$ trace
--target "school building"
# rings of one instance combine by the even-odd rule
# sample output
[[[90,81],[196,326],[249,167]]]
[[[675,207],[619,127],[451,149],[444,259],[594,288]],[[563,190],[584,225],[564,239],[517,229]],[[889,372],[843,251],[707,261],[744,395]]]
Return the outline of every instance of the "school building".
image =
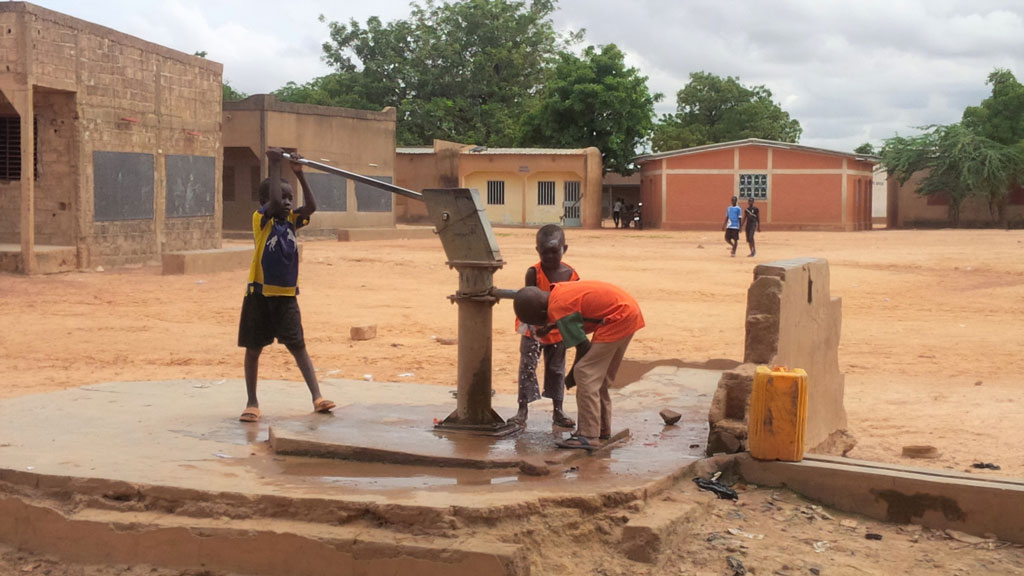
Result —
[[[148,262],[169,251],[217,248],[221,245],[220,169],[222,65],[24,2],[0,2],[0,270],[33,273]]]
[[[871,228],[872,208],[872,169],[877,162],[873,157],[760,139],[748,139],[641,156],[637,160],[641,167],[641,193],[645,226],[685,230],[720,230],[731,196],[738,196],[743,207],[751,197],[760,209],[762,224],[776,230],[863,230]]]
[[[931,228],[953,226],[949,211],[949,198],[942,194],[923,196],[916,193],[922,180],[927,173],[923,171],[914,174],[902,187],[895,177],[887,180],[888,195],[887,222],[889,228],[911,228],[918,227]],[[980,198],[972,197],[965,200],[960,206],[960,225],[964,227],[983,227],[995,225],[996,220],[992,214],[988,202]],[[1008,226],[1015,228],[1024,228],[1024,189],[1016,185],[1009,193],[1006,213]]]
[[[258,185],[269,173],[265,150],[269,147],[295,148],[305,158],[390,183],[395,179],[396,112],[394,108],[372,111],[282,102],[271,95],[253,95],[243,100],[223,103],[223,225],[225,234],[251,236],[253,211],[258,208]],[[303,235],[332,235],[342,228],[395,227],[394,194],[346,178],[305,168],[304,172],[317,200],[318,211]],[[284,176],[291,182],[296,194],[295,205],[301,205],[301,190],[290,169],[284,169]]]
[[[603,167],[599,150],[595,148],[573,149],[489,148],[436,140],[431,147],[398,147],[396,157],[395,184],[417,191],[427,188],[459,187],[476,189],[485,205],[489,221],[496,226],[535,227],[551,223],[570,227],[599,228],[601,223]],[[397,208],[398,221],[408,223],[425,222],[427,218],[425,206],[416,200],[399,198]]]

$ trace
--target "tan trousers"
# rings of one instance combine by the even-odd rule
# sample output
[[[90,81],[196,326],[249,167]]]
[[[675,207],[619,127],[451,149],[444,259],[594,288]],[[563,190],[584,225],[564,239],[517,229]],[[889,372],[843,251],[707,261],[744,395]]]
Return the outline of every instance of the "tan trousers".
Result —
[[[611,401],[609,389],[614,380],[632,336],[631,335],[617,341],[593,343],[589,351],[575,366],[574,375],[576,383],[578,434],[591,439],[611,435]]]

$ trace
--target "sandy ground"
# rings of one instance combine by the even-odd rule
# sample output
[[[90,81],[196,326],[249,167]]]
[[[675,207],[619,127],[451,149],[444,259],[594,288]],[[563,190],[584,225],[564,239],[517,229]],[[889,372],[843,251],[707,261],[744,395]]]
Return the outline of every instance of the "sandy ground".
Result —
[[[1024,370],[1024,231],[877,231],[856,233],[763,232],[757,258],[730,257],[719,232],[603,231],[569,231],[567,260],[584,278],[611,281],[631,292],[642,306],[648,324],[630,346],[631,374],[660,363],[742,359],[745,297],[755,263],[799,257],[825,257],[831,262],[833,296],[842,297],[844,312],[839,366],[846,374],[846,403],[851,431],[859,443],[850,457],[960,470],[979,474],[1024,477],[1024,424],[1020,377]],[[242,351],[235,346],[238,314],[245,283],[244,269],[200,276],[161,276],[159,267],[143,267],[28,278],[0,274],[0,358],[0,398],[114,380],[242,377]],[[437,341],[456,336],[456,307],[445,300],[458,286],[437,240],[364,243],[304,242],[300,299],[309,350],[320,375],[374,381],[414,381],[454,387],[456,348]],[[510,303],[504,301],[494,308],[494,388],[512,393],[519,348]],[[532,230],[496,229],[506,267],[496,275],[496,286],[521,287],[526,268],[536,261]],[[284,348],[276,345],[263,354],[261,376],[296,381],[296,394],[306,394],[299,373]],[[899,453],[906,444],[932,444],[942,453],[936,461],[905,460]],[[351,342],[349,327],[376,323],[379,337],[371,341]],[[1002,471],[972,470],[972,462],[997,462]],[[548,417],[548,407],[535,404],[535,417]],[[244,391],[239,389],[239,411],[244,406]]]
[[[996,462],[1004,473],[1024,477],[1024,424],[1020,377],[1024,372],[1024,231],[875,231],[868,233],[762,233],[757,258],[730,258],[719,233],[616,230],[569,231],[566,259],[586,278],[610,281],[630,291],[641,304],[648,324],[629,347],[630,373],[656,363],[742,359],[745,295],[755,263],[797,257],[826,257],[831,263],[833,296],[843,297],[844,315],[839,363],[846,376],[846,401],[851,431],[860,442],[850,457],[898,462],[903,444],[934,444],[943,456],[924,465],[970,471],[974,461]],[[157,266],[35,277],[0,275],[0,358],[0,398],[112,380],[242,377],[242,351],[234,345],[246,272],[236,270],[201,276],[161,276]],[[372,243],[305,242],[301,276],[301,303],[309,351],[321,376],[453,385],[457,348],[437,343],[456,336],[457,308],[445,299],[457,288],[457,274],[448,268],[438,241],[422,240]],[[502,392],[514,391],[518,351],[510,302],[494,307],[494,387]],[[526,268],[536,261],[531,230],[496,229],[506,267],[496,274],[496,286],[521,287]],[[285,348],[276,345],[263,354],[261,376],[302,381]],[[379,337],[371,341],[351,342],[349,327],[376,323]]]

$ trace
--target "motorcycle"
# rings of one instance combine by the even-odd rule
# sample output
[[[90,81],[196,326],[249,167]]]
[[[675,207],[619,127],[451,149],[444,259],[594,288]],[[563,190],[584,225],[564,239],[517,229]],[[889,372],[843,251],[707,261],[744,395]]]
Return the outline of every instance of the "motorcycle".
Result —
[[[640,201],[634,209],[632,213],[631,219],[633,227],[641,231],[643,227],[642,214],[642,209],[643,203]]]

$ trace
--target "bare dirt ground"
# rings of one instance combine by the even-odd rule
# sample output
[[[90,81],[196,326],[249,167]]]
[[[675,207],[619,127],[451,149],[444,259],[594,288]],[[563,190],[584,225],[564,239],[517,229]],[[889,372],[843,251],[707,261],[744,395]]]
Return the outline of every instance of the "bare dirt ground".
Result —
[[[730,257],[719,232],[569,230],[567,260],[584,278],[611,281],[634,294],[648,322],[630,346],[631,373],[658,363],[742,359],[745,297],[755,263],[799,257],[825,257],[831,262],[831,295],[842,297],[844,313],[839,367],[846,373],[846,401],[850,431],[860,442],[850,457],[995,475],[1024,476],[1024,424],[1020,377],[1024,369],[1024,232],[991,230],[879,231],[854,233],[770,232],[759,235],[757,258]],[[245,283],[244,269],[201,276],[161,276],[157,266],[25,278],[0,274],[0,358],[0,399],[98,382],[190,378],[242,378],[242,351],[235,346],[238,314]],[[300,297],[309,351],[322,377],[421,382],[454,387],[456,348],[437,341],[456,336],[456,308],[445,300],[457,287],[457,274],[444,265],[444,253],[436,240],[363,243],[305,242]],[[890,564],[892,571],[863,569],[866,561],[826,573],[928,573],[937,570],[904,549],[934,560],[942,573],[1022,572],[1020,549],[986,550],[922,536],[915,543],[897,527],[881,526],[872,531],[893,535],[882,542],[849,543],[849,555],[876,554],[880,563],[892,553],[910,564]],[[514,392],[518,350],[510,303],[495,306],[494,383],[499,392]],[[496,275],[496,286],[521,287],[526,268],[536,261],[532,230],[496,229],[506,267]],[[805,573],[824,557],[804,541],[823,539],[795,528],[793,537],[758,558],[785,557],[788,545],[805,566],[790,563],[781,573]],[[296,381],[296,394],[305,394],[299,373],[284,348],[277,345],[263,354],[261,377]],[[902,459],[899,451],[906,444],[932,444],[942,457],[927,461]],[[776,531],[772,518],[751,502],[743,513],[752,524],[742,530]],[[377,324],[378,338],[360,343],[349,340],[350,326]],[[680,558],[714,546],[702,539],[680,543]],[[0,575],[24,567],[9,550],[0,555]],[[711,533],[734,520],[705,518]],[[998,554],[1007,563],[998,569],[979,568]],[[971,469],[972,462],[998,463],[1000,471]],[[668,573],[692,573],[685,562]],[[766,545],[747,541],[748,553]],[[727,573],[716,563],[708,573]],[[239,389],[239,411],[244,406],[244,391]],[[879,548],[893,538],[901,544]]]

